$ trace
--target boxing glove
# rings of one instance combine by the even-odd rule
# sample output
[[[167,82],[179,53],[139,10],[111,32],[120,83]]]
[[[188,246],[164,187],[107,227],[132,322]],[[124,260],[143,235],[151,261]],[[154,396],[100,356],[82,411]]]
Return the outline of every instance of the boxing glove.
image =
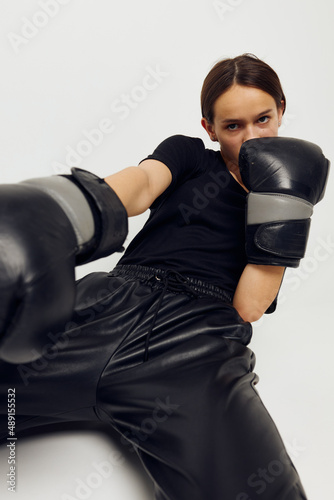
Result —
[[[106,256],[113,252],[123,250],[122,244],[127,234],[127,212],[114,191],[101,179],[93,174],[75,167],[68,176],[54,176],[27,180],[17,184],[0,185],[0,357],[7,362],[20,363],[30,362],[41,356],[47,341],[46,335],[50,332],[60,332],[71,317],[75,299],[75,266]]]
[[[240,171],[243,182],[250,191],[247,198],[246,239],[246,251],[249,263],[290,267],[297,268],[305,253],[309,232],[311,216],[313,212],[313,206],[323,198],[327,182],[330,163],[324,156],[321,149],[315,144],[298,139],[281,137],[267,137],[247,140],[242,146],[239,155],[239,163]]]

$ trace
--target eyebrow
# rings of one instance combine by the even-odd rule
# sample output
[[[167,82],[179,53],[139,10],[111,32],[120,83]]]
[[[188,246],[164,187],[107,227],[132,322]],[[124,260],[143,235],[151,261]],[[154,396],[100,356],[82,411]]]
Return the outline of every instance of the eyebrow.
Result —
[[[225,119],[220,122],[222,123],[236,123],[242,121],[241,119]],[[265,110],[257,115],[256,118],[260,118],[260,117],[269,113],[273,111],[273,110],[274,109],[270,108],[266,110]]]

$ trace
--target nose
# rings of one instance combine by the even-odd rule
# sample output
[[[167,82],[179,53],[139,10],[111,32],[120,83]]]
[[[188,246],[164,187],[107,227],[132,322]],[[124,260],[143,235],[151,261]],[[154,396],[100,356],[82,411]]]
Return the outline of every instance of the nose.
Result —
[[[252,125],[247,125],[249,126],[245,127],[243,139],[243,143],[247,141],[248,140],[255,138],[259,138],[260,137],[258,129]]]

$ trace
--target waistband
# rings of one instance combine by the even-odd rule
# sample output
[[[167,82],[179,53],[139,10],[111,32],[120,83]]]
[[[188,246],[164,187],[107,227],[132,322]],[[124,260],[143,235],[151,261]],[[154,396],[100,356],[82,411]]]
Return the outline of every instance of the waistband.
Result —
[[[130,276],[138,279],[142,281],[149,281],[154,280],[166,283],[167,279],[167,288],[178,293],[187,292],[187,290],[195,292],[194,295],[208,295],[222,300],[228,303],[232,303],[233,297],[232,293],[210,283],[205,282],[199,279],[183,275],[177,271],[171,270],[164,270],[159,268],[137,265],[125,264],[123,265],[119,264],[109,273],[112,275],[116,275]]]

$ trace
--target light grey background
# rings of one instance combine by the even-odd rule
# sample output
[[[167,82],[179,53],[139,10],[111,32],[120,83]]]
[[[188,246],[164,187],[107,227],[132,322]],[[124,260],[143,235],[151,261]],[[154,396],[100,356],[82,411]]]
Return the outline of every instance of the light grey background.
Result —
[[[287,109],[280,135],[302,138],[319,144],[328,158],[334,159],[333,132],[333,99],[334,77],[332,57],[334,42],[333,26],[334,4],[328,0],[141,0],[15,0],[1,0],[0,33],[1,68],[0,97],[1,182],[14,182],[31,177],[67,172],[71,163],[104,176],[139,162],[165,137],[177,133],[201,137],[208,147],[212,147],[200,125],[199,95],[203,79],[217,59],[252,52],[273,66],[280,76],[287,98]],[[334,306],[332,281],[334,268],[333,181],[331,177],[325,199],[315,210],[307,254],[299,269],[287,272],[277,313],[256,323],[251,347],[257,355],[258,390],[277,425],[311,499],[333,498],[333,387],[332,378],[333,328],[331,312]],[[21,500],[72,500],[78,498],[140,500],[152,498],[151,487],[139,466],[118,439],[95,429],[76,429],[17,441],[18,477],[16,499]],[[118,260],[118,255],[79,268],[78,277],[94,270],[110,270]],[[6,490],[7,449],[0,449],[0,498],[12,498]],[[130,220],[129,242],[146,220],[148,213]],[[94,465],[106,462],[105,477]],[[114,463],[114,453],[119,453],[125,461]]]

